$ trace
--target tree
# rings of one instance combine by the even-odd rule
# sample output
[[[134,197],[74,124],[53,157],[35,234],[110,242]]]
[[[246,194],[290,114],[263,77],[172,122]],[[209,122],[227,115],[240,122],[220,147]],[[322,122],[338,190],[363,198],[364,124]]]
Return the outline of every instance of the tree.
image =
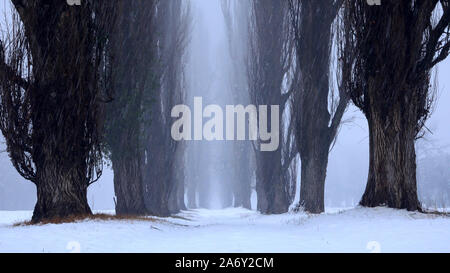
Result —
[[[352,71],[346,79],[350,95],[355,105],[361,109],[368,120],[370,140],[370,165],[367,186],[360,205],[372,207],[385,205],[392,208],[415,210],[421,209],[417,194],[415,140],[424,134],[422,130],[429,115],[434,96],[433,89],[429,87],[432,68],[448,56],[450,48],[450,2],[446,0],[414,1],[385,1],[379,6],[370,6],[363,0],[345,2],[345,14],[346,50],[355,52],[355,60],[346,64],[348,71]]]
[[[247,45],[248,37],[248,28],[249,18],[248,14],[251,4],[247,1],[238,1],[222,0],[221,4],[222,10],[226,25],[231,66],[230,85],[233,96],[233,100],[235,105],[241,104],[246,105],[250,104],[249,92],[245,92],[248,88],[248,84],[246,70],[246,55],[248,51]],[[233,170],[232,178],[233,184],[234,206],[251,209],[251,184],[253,176],[254,158],[251,141],[235,141],[232,148],[234,160],[230,169]]]
[[[116,198],[116,214],[146,215],[147,211],[144,200],[143,179],[143,166],[146,160],[145,145],[142,132],[150,124],[144,122],[143,115],[147,108],[151,108],[151,100],[154,92],[157,88],[155,71],[159,64],[156,54],[156,0],[135,0],[130,2],[116,1],[117,17],[114,31],[111,37],[111,58],[110,62],[113,69],[113,76],[112,76],[114,93],[112,102],[107,105],[107,120],[105,128],[105,140],[114,173],[114,186]]]
[[[0,128],[5,138],[9,155],[14,166],[21,175],[35,184],[37,188],[37,203],[34,209],[32,221],[37,222],[50,218],[84,215],[91,213],[87,200],[87,188],[101,175],[102,159],[100,147],[100,120],[103,96],[108,83],[103,80],[107,72],[103,70],[104,51],[114,16],[110,1],[83,1],[81,6],[71,7],[65,1],[11,0],[16,10],[12,12],[13,21],[10,29],[0,42]]]
[[[143,119],[150,125],[143,129],[146,157],[142,163],[144,192],[144,199],[150,214],[160,216],[167,216],[185,208],[184,201],[184,148],[183,144],[172,139],[171,134],[172,121],[171,116],[171,110],[175,105],[182,104],[185,99],[185,95],[183,86],[184,82],[185,49],[189,40],[190,18],[190,6],[180,0],[173,0],[169,1],[159,1],[157,8],[157,32],[158,36],[156,41],[159,64],[156,70],[158,87],[153,94],[151,107],[144,112]]]
[[[290,96],[292,92],[285,87],[286,74],[292,69],[292,55],[291,30],[289,26],[287,1],[271,0],[258,0],[250,3],[249,40],[247,62],[247,70],[250,99],[253,105],[279,105],[281,113],[279,135],[281,140],[291,141],[290,133],[291,129],[285,131],[283,115],[287,107]],[[256,188],[259,211],[266,214],[275,214],[287,212],[290,204],[289,190],[291,181],[287,179],[287,174],[292,161],[297,154],[296,149],[292,149],[293,146],[281,142],[279,148],[274,152],[265,152],[255,149],[256,165]],[[271,111],[268,111],[268,124],[271,124]]]
[[[447,207],[450,200],[450,170],[448,167],[448,163],[450,159],[450,154],[448,150],[449,146],[437,145],[434,143],[426,140],[422,140],[417,143],[416,148],[418,152],[417,164],[418,194],[423,206],[427,208],[433,208],[435,209]]]
[[[289,0],[289,9],[294,35],[296,58],[296,62],[300,79],[295,89],[293,97],[293,113],[291,122],[295,123],[295,137],[301,160],[301,177],[300,200],[298,207],[312,213],[320,213],[324,211],[324,199],[325,183],[328,161],[328,155],[337,135],[341,121],[349,100],[345,92],[340,87],[337,95],[332,84],[333,78],[330,74],[331,60],[331,54],[333,50],[333,26],[343,0],[328,0],[324,1],[304,0]]]

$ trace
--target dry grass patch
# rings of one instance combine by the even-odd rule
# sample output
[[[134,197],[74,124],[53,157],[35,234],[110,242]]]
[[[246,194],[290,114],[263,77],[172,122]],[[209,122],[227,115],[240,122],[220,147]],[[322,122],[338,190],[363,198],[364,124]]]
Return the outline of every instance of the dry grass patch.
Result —
[[[423,210],[422,213],[426,214],[439,216],[450,217],[450,212],[435,210]]]
[[[83,215],[64,217],[66,218],[56,218],[50,219],[43,221],[37,223],[32,221],[19,222],[14,224],[13,227],[30,226],[38,226],[50,224],[57,224],[76,223],[80,222],[93,220],[94,221],[132,221],[153,222],[151,223],[160,222],[164,222],[164,220],[154,218],[146,216],[122,215],[100,214],[94,214],[90,215],[81,216]]]

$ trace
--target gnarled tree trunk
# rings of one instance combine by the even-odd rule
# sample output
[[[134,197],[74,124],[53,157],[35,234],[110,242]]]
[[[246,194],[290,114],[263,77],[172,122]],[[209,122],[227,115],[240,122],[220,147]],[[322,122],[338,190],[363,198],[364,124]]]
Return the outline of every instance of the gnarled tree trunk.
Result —
[[[383,109],[372,107],[368,116],[370,143],[370,155],[369,174],[366,189],[361,201],[361,205],[369,207],[384,206],[395,208],[401,208],[411,210],[419,210],[421,208],[417,193],[416,168],[415,141],[416,129],[415,120],[408,120],[408,110],[414,112],[414,105],[407,104],[406,100],[403,106],[398,105],[389,110],[390,114],[383,113]]]
[[[37,202],[35,206],[32,218],[32,222],[38,222],[44,219],[48,219],[63,218],[73,216],[86,216],[91,214],[87,199],[87,189],[88,181],[86,181],[85,173],[82,172],[83,167],[75,167],[76,163],[71,166],[61,166],[57,159],[47,160],[41,166],[37,168]],[[82,161],[77,164],[83,164]]]
[[[344,11],[345,24],[345,50],[355,54],[355,60],[345,62],[348,71],[345,83],[348,87],[350,95],[355,105],[363,111],[368,121],[370,138],[370,162],[368,180],[365,192],[361,201],[361,205],[370,207],[383,206],[400,209],[421,210],[417,194],[415,140],[419,137],[427,119],[429,118],[434,97],[433,90],[430,84],[431,72],[434,66],[448,57],[450,50],[450,4],[449,0],[431,1],[386,1],[376,8],[368,6],[363,0],[353,1],[347,0]]]
[[[9,47],[5,49],[3,40],[0,44],[0,78],[1,85],[0,128],[5,137],[13,164],[21,175],[35,183],[37,188],[37,203],[32,217],[33,222],[73,216],[85,216],[91,213],[87,200],[87,187],[101,175],[102,160],[100,151],[101,101],[103,88],[100,83],[103,71],[102,63],[105,52],[105,42],[110,33],[110,25],[113,23],[110,2],[85,2],[79,7],[72,7],[63,1],[12,0],[20,19],[13,18],[14,29],[9,39]]]

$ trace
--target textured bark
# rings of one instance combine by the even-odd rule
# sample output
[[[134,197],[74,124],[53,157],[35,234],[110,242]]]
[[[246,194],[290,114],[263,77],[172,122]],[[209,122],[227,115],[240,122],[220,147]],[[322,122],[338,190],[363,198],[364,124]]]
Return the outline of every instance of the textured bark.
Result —
[[[86,216],[91,214],[87,199],[87,181],[84,173],[79,171],[84,169],[71,166],[67,170],[56,161],[50,162],[46,161],[44,166],[38,168],[37,177],[39,183],[37,183],[37,202],[35,206],[32,218],[32,222],[39,222],[45,219],[49,219],[64,218],[72,216]]]
[[[140,158],[138,157],[124,158],[117,160],[112,160],[114,173],[114,186],[116,198],[116,214],[121,215],[143,215],[147,214],[147,209],[146,211],[143,195],[143,191],[142,176]]]
[[[170,200],[169,201],[174,184],[174,176],[173,163],[167,153],[169,153],[166,142],[168,141],[166,137],[170,137],[162,132],[163,125],[160,123],[159,118],[155,117],[149,130],[155,133],[149,135],[150,138],[148,142],[147,151],[151,151],[151,158],[154,158],[155,160],[150,159],[142,168],[144,175],[144,185],[145,191],[144,195],[146,206],[150,214],[152,215],[164,217],[170,216],[171,212],[169,205],[169,202],[174,200]],[[152,110],[156,110],[158,109],[157,102]],[[159,114],[158,110],[154,112]]]
[[[354,52],[356,59],[346,63],[347,70],[351,72],[346,80],[350,95],[355,105],[363,111],[368,121],[370,141],[370,160],[368,180],[365,192],[361,201],[361,205],[370,207],[383,206],[400,209],[417,210],[421,209],[417,194],[416,169],[415,140],[420,137],[426,121],[430,116],[434,95],[430,82],[432,68],[450,54],[450,2],[446,0],[436,1],[389,1],[374,9],[362,1],[346,1],[345,12],[345,50]],[[440,5],[442,12],[438,14],[434,12]]]
[[[107,20],[109,13],[106,3],[86,3],[74,9],[61,1],[12,0],[22,22],[15,22],[14,31],[11,35],[10,46],[14,46],[5,53],[3,40],[0,44],[0,75],[2,108],[0,112],[1,128],[7,142],[12,162],[21,175],[35,183],[37,188],[37,201],[32,220],[37,222],[54,218],[63,218],[71,216],[84,216],[91,213],[87,201],[87,187],[101,175],[102,162],[100,148],[101,106],[102,90],[99,83],[102,59],[105,50],[103,37],[109,37],[108,26],[113,22]],[[7,59],[5,54],[11,55]]]
[[[311,157],[305,156],[302,157],[301,172],[300,199],[299,207],[306,211],[312,213],[320,213],[324,212],[324,195],[326,174],[327,166],[328,156],[320,156],[316,154],[312,154]]]
[[[387,116],[383,114],[381,109],[372,108],[371,113],[368,117],[370,140],[370,157],[369,174],[366,189],[361,201],[361,205],[369,207],[386,206],[393,208],[399,208],[411,210],[420,210],[421,208],[417,193],[416,170],[415,139],[416,132],[414,120],[405,120],[407,114],[402,112],[400,108],[394,108],[390,110],[392,114]],[[403,107],[411,109],[414,113],[414,105],[403,105]]]

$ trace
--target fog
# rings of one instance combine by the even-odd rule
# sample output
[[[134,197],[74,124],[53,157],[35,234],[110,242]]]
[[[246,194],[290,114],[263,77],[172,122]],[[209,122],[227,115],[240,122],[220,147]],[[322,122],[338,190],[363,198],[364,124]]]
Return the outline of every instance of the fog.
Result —
[[[225,108],[225,104],[233,104],[230,83],[230,75],[232,68],[220,0],[192,0],[193,23],[189,57],[186,66],[188,104],[193,109],[193,98],[200,95],[203,99],[203,105],[215,104]],[[351,105],[344,117],[345,122],[342,126],[336,143],[330,155],[326,183],[325,206],[355,206],[359,201],[365,188],[369,163],[369,144],[367,122],[359,110]],[[198,196],[197,205],[212,208],[221,208],[231,204],[224,192],[231,191],[230,170],[233,160],[229,141],[201,141],[186,143],[187,185],[198,183],[198,191],[205,193]],[[450,153],[450,128],[449,124],[450,110],[450,60],[448,59],[439,65],[436,72],[438,96],[433,114],[427,123],[427,133],[424,138],[418,141],[417,156],[420,168],[420,159],[434,149],[442,153]],[[35,186],[21,177],[11,164],[5,149],[3,136],[0,140],[0,201],[0,210],[32,210],[36,201],[36,193]],[[106,165],[101,179],[89,188],[88,197],[91,208],[95,210],[114,209],[114,201],[113,174],[110,168]],[[427,198],[420,190],[424,182],[419,174],[419,191],[422,200]],[[7,9],[4,1],[0,6],[0,13],[3,14]],[[441,163],[450,167],[450,161]],[[252,208],[256,200],[252,198]]]

